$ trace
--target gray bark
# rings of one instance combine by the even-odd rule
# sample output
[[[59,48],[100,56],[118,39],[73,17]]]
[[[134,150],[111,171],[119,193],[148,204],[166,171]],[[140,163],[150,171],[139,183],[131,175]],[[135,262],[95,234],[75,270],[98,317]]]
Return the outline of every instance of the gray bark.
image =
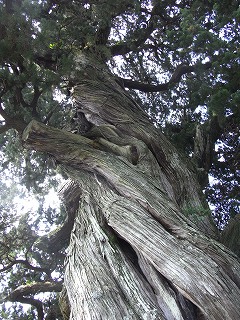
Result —
[[[46,126],[35,121],[31,122],[23,134],[25,146],[49,153],[54,156],[71,179],[75,181],[81,190],[79,205],[73,227],[66,261],[65,284],[70,310],[70,319],[177,319],[198,319],[200,312],[203,319],[240,319],[240,307],[238,302],[240,295],[240,265],[236,256],[215,240],[216,234],[210,219],[184,215],[186,208],[201,208],[205,206],[199,185],[194,173],[194,169],[150,122],[142,110],[115,81],[105,67],[96,65],[80,55],[74,75],[79,81],[73,92],[74,104],[94,126],[85,136],[76,135]]]

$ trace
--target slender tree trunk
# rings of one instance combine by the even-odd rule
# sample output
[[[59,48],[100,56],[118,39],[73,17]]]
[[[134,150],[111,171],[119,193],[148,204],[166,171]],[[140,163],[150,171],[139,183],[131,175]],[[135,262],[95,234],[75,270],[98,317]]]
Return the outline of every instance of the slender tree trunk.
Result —
[[[26,146],[52,154],[79,189],[79,193],[73,192],[68,188],[66,193],[70,203],[79,203],[74,222],[66,261],[65,280],[65,291],[70,309],[70,319],[177,319],[197,319],[201,313],[202,319],[240,319],[240,264],[236,257],[216,240],[216,231],[210,219],[200,215],[205,206],[200,187],[195,176],[193,167],[150,122],[147,116],[108,71],[105,66],[100,65],[82,55],[77,58],[78,67],[73,74],[74,80],[79,80],[73,91],[74,106],[84,113],[87,120],[95,126],[83,136],[73,134],[46,126],[35,121],[31,122],[22,136]],[[199,216],[190,213],[192,209],[199,210]]]

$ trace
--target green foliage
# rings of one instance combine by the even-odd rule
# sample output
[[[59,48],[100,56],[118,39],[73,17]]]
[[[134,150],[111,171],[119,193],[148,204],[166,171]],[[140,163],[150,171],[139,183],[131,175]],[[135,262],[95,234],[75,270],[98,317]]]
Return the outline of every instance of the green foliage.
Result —
[[[11,306],[3,304],[2,310],[0,311],[1,319],[5,319],[7,320],[9,319],[9,315],[11,315],[12,319],[26,320],[30,320],[35,319],[37,315],[35,310],[33,309],[35,308],[24,308],[23,305],[22,305],[18,303],[15,303],[11,305]]]
[[[219,229],[222,229],[223,227],[229,219],[240,213],[240,195],[239,190],[240,176],[239,165],[240,161],[239,144],[240,143],[239,134],[240,130],[239,125],[239,119],[233,117],[232,120],[225,129],[225,131],[222,135],[217,148],[217,156],[214,164],[210,172],[210,174],[216,179],[206,188],[206,194],[209,201],[215,207],[214,212],[214,216]]]
[[[200,221],[203,217],[208,216],[209,216],[210,211],[209,208],[198,207],[194,207],[190,206],[184,209],[183,214],[188,217],[193,216],[198,220],[199,219]]]

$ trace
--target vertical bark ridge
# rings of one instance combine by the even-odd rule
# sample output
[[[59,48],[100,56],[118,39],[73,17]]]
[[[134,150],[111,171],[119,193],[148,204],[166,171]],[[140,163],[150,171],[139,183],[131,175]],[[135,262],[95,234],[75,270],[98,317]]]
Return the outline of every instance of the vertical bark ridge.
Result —
[[[155,297],[149,285],[144,280],[141,274],[136,270],[128,259],[122,254],[114,240],[110,242],[108,234],[103,230],[104,220],[101,214],[101,208],[98,200],[99,196],[99,190],[95,188],[93,197],[93,189],[89,187],[89,182],[92,178],[88,174],[84,184],[85,186],[81,199],[81,203],[71,238],[71,244],[68,250],[67,263],[65,275],[65,282],[71,307],[71,319],[122,319],[126,318],[135,319],[166,319],[163,313],[155,301]],[[71,282],[71,286],[66,285]]]
[[[100,201],[99,205],[102,209],[108,224],[135,249],[137,253],[142,254],[152,266],[158,270],[165,277],[186,297],[202,310],[206,314],[212,314],[215,319],[225,319],[237,314],[239,311],[236,305],[223,309],[221,301],[226,299],[229,304],[237,299],[240,293],[239,289],[230,276],[224,275],[224,270],[219,266],[218,272],[214,274],[213,278],[212,270],[216,265],[214,258],[205,250],[199,248],[186,238],[185,239],[177,238],[170,234],[160,225],[156,221],[139,203],[130,199],[128,200],[124,197],[113,195],[105,191],[103,196],[102,191],[98,190],[96,198]],[[168,305],[167,312],[165,308],[165,314],[173,310]],[[214,298],[214,311],[212,310],[213,306],[209,302]],[[230,287],[235,287],[234,292],[230,292]],[[105,184],[103,190],[108,190]],[[163,301],[160,306],[164,309]],[[208,240],[205,239],[206,247]],[[189,237],[191,240],[191,234],[189,233]],[[234,268],[238,266],[235,263]]]
[[[71,307],[71,319],[110,319],[168,319],[189,318],[179,305],[173,291],[165,290],[167,285],[165,279],[204,313],[205,317],[222,320],[240,318],[240,308],[236,302],[240,294],[239,283],[240,265],[233,255],[214,241],[197,231],[198,225],[190,221],[181,213],[186,205],[201,206],[202,202],[200,188],[193,173],[193,168],[185,163],[183,159],[164,137],[152,126],[142,111],[113,79],[105,69],[93,66],[81,66],[77,72],[77,77],[81,80],[74,90],[74,103],[94,126],[86,137],[73,135],[43,125],[33,121],[22,135],[26,145],[51,154],[63,165],[67,173],[79,186],[82,191],[81,200],[71,237],[66,266],[65,284]],[[123,238],[136,252],[145,277],[137,271],[114,240],[115,234]],[[149,276],[146,271],[157,270],[163,277]],[[160,282],[156,285],[150,286],[153,279]],[[192,316],[195,312],[188,310]],[[144,268],[143,260],[147,261]]]
[[[174,189],[175,198],[181,207],[188,205],[202,206],[200,194],[200,188],[192,188],[192,184],[198,185],[197,180],[187,166],[184,165],[183,159],[175,149],[159,131],[152,126],[146,114],[142,110],[113,78],[105,67],[99,67],[93,64],[89,68],[89,64],[79,63],[78,68],[80,74],[84,73],[84,80],[78,83],[74,89],[73,95],[74,103],[78,108],[84,112],[87,119],[95,125],[109,124],[114,126],[127,137],[134,137],[144,142],[153,153],[157,160],[162,171]]]

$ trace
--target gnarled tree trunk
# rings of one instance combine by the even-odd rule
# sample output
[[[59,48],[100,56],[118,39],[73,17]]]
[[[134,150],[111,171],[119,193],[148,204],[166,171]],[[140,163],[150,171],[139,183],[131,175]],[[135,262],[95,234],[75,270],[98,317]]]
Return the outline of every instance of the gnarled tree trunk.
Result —
[[[240,319],[240,265],[236,257],[216,240],[216,232],[211,220],[200,214],[205,206],[200,187],[195,176],[193,168],[151,123],[146,115],[108,71],[105,67],[84,56],[78,56],[78,69],[74,71],[74,80],[78,82],[73,91],[74,106],[82,112],[93,127],[82,136],[46,126],[35,121],[31,122],[22,136],[26,146],[51,154],[75,183],[64,191],[69,203],[78,203],[67,255],[65,275],[65,296],[67,296],[71,319],[197,319],[201,314],[202,319]],[[191,207],[199,210],[199,217],[191,213]]]

